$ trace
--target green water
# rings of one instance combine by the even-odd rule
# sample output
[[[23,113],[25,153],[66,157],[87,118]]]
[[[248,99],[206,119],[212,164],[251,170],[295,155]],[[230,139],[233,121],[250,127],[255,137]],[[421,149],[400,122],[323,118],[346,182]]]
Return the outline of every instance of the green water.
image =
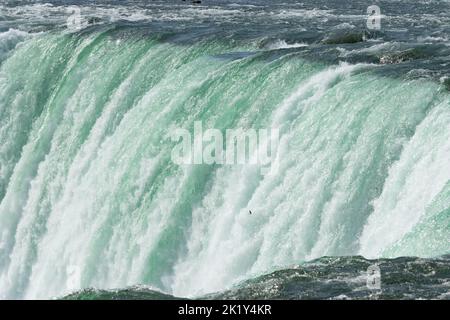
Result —
[[[450,97],[444,86],[429,80],[411,80],[379,76],[377,64],[331,64],[309,60],[295,51],[262,49],[251,43],[237,43],[229,39],[204,40],[182,45],[153,36],[131,32],[129,28],[106,28],[78,34],[53,32],[31,36],[9,52],[0,67],[0,298],[45,298],[59,296],[79,288],[118,288],[141,284],[178,296],[195,296],[223,290],[238,282],[280,267],[325,256],[362,255],[370,258],[408,256],[433,257],[449,253],[449,215]],[[264,176],[258,167],[245,165],[177,166],[170,160],[174,144],[169,135],[177,128],[193,129],[194,121],[202,121],[205,128],[280,128],[280,143],[275,152],[279,160],[279,169]],[[80,271],[80,281],[72,288],[68,269],[74,267]]]

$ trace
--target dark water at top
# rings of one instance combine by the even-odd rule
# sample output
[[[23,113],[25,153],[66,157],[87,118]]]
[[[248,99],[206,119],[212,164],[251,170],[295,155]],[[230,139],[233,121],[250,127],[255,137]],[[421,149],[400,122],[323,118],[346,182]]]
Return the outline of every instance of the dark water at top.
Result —
[[[65,28],[67,18],[70,14],[70,6],[79,6],[83,18],[98,25],[112,25],[131,26],[135,33],[144,29],[150,32],[165,33],[168,41],[187,42],[197,41],[201,38],[217,38],[237,42],[250,42],[259,47],[280,45],[281,49],[297,51],[309,58],[329,61],[333,63],[344,61],[355,63],[359,62],[378,63],[387,65],[379,71],[388,75],[406,74],[411,78],[432,78],[447,84],[450,67],[450,1],[373,1],[312,0],[304,1],[277,1],[205,0],[200,4],[193,4],[189,1],[176,0],[166,1],[61,1],[52,0],[43,2],[31,1],[10,1],[6,0],[0,9],[0,29],[12,28],[38,31],[56,28]],[[377,5],[381,11],[380,30],[367,29],[367,8],[372,5]]]

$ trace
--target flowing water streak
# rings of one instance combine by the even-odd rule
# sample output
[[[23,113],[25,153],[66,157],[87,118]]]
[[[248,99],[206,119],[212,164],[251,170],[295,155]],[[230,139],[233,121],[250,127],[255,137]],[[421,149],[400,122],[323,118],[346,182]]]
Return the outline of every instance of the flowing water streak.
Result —
[[[328,66],[308,61],[295,54],[254,51],[238,58],[222,54],[246,50],[222,42],[207,40],[184,46],[147,37],[122,38],[120,30],[107,29],[80,36],[53,33],[33,37],[18,45],[0,65],[0,201],[0,297],[29,298],[57,296],[69,292],[67,269],[74,266],[81,270],[80,287],[112,288],[144,283],[178,296],[193,296],[227,288],[234,283],[272,269],[327,255],[347,255],[362,254],[373,257],[409,255],[432,256],[448,253],[448,173],[450,98],[438,84],[421,80],[404,81],[376,76],[372,73],[376,66],[365,64]],[[281,143],[276,151],[280,161],[278,171],[264,176],[255,166],[176,166],[170,161],[172,129],[182,127],[191,130],[198,119],[206,126],[222,129],[280,127]],[[425,248],[420,234],[433,234],[433,228],[441,232]]]

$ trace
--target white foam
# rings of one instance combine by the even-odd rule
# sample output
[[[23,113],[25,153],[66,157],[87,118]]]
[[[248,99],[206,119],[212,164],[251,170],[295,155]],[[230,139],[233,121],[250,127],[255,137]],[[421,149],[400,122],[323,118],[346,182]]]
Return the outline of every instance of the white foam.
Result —
[[[284,40],[278,40],[276,41],[271,43],[267,46],[269,50],[286,49],[295,48],[308,47],[308,44],[302,43],[289,43],[289,44]]]

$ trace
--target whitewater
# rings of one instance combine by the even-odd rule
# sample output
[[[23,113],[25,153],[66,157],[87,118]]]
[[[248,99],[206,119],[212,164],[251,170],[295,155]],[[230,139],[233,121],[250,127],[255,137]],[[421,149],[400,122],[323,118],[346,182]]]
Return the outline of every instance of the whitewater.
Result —
[[[450,253],[450,113],[448,28],[431,40],[412,34],[397,36],[397,27],[377,38],[348,43],[347,37],[314,30],[307,21],[321,21],[340,26],[344,33],[358,36],[356,20],[364,24],[364,4],[360,14],[328,7],[321,10],[295,4],[258,6],[249,0],[230,4],[224,1],[212,7],[184,4],[176,10],[161,3],[147,7],[82,7],[90,14],[97,13],[101,23],[73,32],[64,27],[66,7],[59,4],[0,5],[0,41],[0,298],[22,299],[55,298],[84,288],[109,289],[141,285],[178,297],[197,297],[224,291],[241,282],[325,257],[361,256],[382,261],[400,257],[416,257],[438,261]],[[195,121],[202,121],[204,127],[225,130],[231,128],[278,128],[281,142],[275,151],[279,164],[276,171],[265,174],[255,165],[176,165],[170,158],[175,144],[170,134],[179,127],[192,131]],[[277,32],[265,27],[267,13],[284,27]],[[251,16],[259,17],[255,26],[242,25]],[[357,259],[363,273],[370,264]],[[450,26],[449,17],[434,15],[443,19],[443,26]],[[51,26],[40,21],[44,11]],[[80,276],[74,285],[72,270]],[[443,291],[450,291],[448,276]]]

